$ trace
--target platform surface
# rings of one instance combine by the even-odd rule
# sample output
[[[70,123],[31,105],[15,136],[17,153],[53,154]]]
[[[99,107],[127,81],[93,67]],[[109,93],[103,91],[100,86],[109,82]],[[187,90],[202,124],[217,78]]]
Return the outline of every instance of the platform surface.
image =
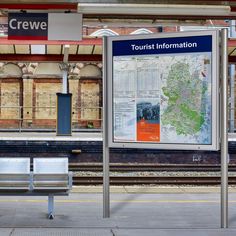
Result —
[[[56,132],[0,132],[0,141],[9,140],[14,140],[19,141],[23,140],[32,141],[60,141],[102,141],[102,132],[96,132],[98,131],[92,132],[88,132],[82,131],[80,132],[73,132],[71,136],[58,136],[57,137]],[[228,138],[229,141],[236,141],[236,133],[229,133]]]
[[[166,187],[111,187],[111,214],[110,218],[103,218],[103,211],[101,187],[81,187],[75,187],[69,197],[55,197],[55,220],[49,220],[46,218],[47,208],[47,197],[13,197],[0,196],[0,236],[4,235],[9,236],[27,235],[34,236],[46,235],[57,236],[72,236],[76,235],[87,236],[153,236],[158,235],[170,236],[168,235],[183,236],[187,235],[196,236],[221,236],[236,235],[236,192],[234,187],[230,188],[229,201],[229,229],[220,229],[220,196],[219,187],[215,188],[203,187],[196,188],[190,187],[186,188]]]
[[[71,134],[73,135],[63,136],[57,136],[55,132],[0,132],[0,141],[6,140],[10,140],[20,141],[24,140],[31,141],[58,141],[102,141],[102,133],[100,132],[75,132]]]
[[[75,132],[70,136],[57,136],[55,132],[0,132],[0,141],[10,140],[19,141],[102,141],[102,133],[100,132]]]

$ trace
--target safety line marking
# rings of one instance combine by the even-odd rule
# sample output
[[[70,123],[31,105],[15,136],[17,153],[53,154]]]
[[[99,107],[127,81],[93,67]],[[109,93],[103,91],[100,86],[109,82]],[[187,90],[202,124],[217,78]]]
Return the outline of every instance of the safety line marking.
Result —
[[[111,200],[111,203],[220,203],[220,201],[218,200]],[[29,203],[44,203],[49,202],[46,200],[38,200],[28,199],[24,200],[14,199],[11,200],[7,199],[0,199],[0,203],[8,202]],[[102,199],[101,201],[97,200],[55,200],[55,203],[102,203]],[[236,203],[236,200],[232,200],[228,202],[231,203]]]

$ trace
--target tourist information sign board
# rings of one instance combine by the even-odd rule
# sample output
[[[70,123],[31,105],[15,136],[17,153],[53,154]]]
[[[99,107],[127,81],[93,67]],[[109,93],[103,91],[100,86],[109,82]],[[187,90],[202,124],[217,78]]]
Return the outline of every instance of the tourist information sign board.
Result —
[[[109,147],[143,148],[195,150],[219,150],[219,144],[219,34],[218,30],[210,31],[186,32],[177,33],[123,36],[107,37],[107,70],[108,120],[108,141]]]

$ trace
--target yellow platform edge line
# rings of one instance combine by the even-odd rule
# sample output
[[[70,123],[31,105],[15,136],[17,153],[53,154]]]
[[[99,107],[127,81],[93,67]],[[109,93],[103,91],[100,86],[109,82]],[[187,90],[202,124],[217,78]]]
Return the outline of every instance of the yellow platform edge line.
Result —
[[[216,200],[111,200],[111,203],[220,203],[220,201]],[[29,199],[23,200],[15,199],[11,200],[7,199],[0,199],[0,203],[8,202],[25,203],[47,203],[47,200],[37,200]],[[102,199],[101,201],[97,200],[55,200],[55,203],[102,203]],[[236,203],[236,200],[232,200],[228,202],[231,203]]]

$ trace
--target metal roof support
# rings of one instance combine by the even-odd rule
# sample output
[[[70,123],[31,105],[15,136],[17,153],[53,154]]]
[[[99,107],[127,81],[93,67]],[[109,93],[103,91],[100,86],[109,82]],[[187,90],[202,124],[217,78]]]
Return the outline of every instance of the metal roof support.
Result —
[[[68,63],[69,51],[70,45],[65,45],[64,48],[64,53],[63,62],[61,66],[62,73],[63,75],[62,88],[62,92],[63,94],[67,94],[69,92],[68,89]]]
[[[234,116],[235,110],[235,96],[234,92],[235,86],[234,87],[235,81],[235,64],[231,64],[230,67],[230,110],[229,114],[230,116],[230,120],[229,131],[233,133],[234,132],[235,124]],[[230,29],[230,37],[235,38],[236,38],[235,24],[235,20],[231,20]]]

